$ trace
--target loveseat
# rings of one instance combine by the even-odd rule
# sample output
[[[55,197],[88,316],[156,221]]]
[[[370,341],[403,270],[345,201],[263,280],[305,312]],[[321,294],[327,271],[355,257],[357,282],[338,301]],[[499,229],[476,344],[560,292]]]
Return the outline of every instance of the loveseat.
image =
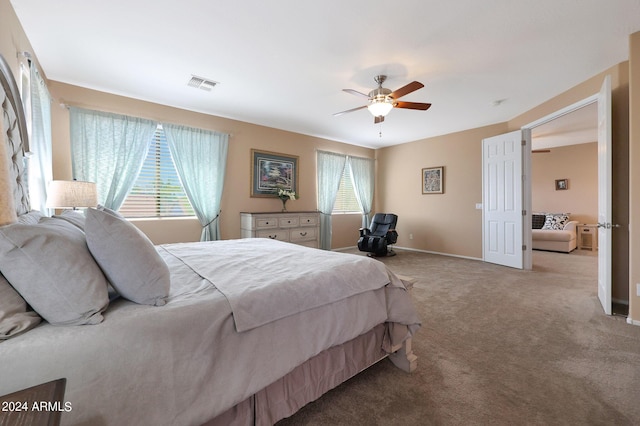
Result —
[[[569,253],[577,248],[576,226],[579,221],[571,221],[568,214],[542,213],[534,213],[532,216],[532,248],[536,250],[543,250]]]

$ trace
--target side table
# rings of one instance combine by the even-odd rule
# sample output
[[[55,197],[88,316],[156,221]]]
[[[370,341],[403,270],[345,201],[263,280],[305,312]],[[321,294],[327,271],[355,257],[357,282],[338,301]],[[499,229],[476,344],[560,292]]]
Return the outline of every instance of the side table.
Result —
[[[66,407],[63,400],[66,384],[66,377],[53,381],[31,387],[9,394],[0,397],[0,426],[55,426],[59,425],[62,412],[72,408]]]
[[[593,251],[597,249],[598,245],[598,230],[597,225],[593,224],[580,224],[576,226],[577,237],[577,241],[578,249],[582,249],[589,250]]]

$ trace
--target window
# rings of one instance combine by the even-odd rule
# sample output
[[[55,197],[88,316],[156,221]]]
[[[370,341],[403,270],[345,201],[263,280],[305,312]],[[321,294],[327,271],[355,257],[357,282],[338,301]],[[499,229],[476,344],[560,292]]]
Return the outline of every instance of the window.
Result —
[[[194,216],[194,212],[186,195],[176,171],[162,126],[158,125],[153,138],[150,142],[149,150],[141,171],[132,189],[118,211],[127,218],[157,217],[175,217]]]
[[[332,214],[340,213],[360,213],[360,207],[354,190],[349,166],[345,165],[342,175]]]

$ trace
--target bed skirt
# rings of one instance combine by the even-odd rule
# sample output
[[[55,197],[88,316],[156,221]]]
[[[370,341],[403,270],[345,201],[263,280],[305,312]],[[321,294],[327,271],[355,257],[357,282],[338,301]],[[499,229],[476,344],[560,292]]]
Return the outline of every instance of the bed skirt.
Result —
[[[330,390],[387,356],[381,348],[385,331],[385,324],[379,324],[371,330],[343,344],[329,348],[297,367],[285,376],[205,424],[207,426],[221,426],[225,425],[244,426],[269,426],[284,418],[291,416],[306,404],[317,399]]]

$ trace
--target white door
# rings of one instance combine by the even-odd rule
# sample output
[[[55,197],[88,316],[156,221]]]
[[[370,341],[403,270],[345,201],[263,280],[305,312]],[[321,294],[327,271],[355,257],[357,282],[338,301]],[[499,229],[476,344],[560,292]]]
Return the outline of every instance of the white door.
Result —
[[[598,295],[606,315],[612,315],[611,267],[612,251],[611,243],[612,239],[612,228],[618,225],[612,225],[611,199],[612,183],[612,159],[611,146],[612,142],[611,113],[611,83],[610,76],[606,75],[598,96],[598,243]]]
[[[523,139],[528,148],[531,142],[526,142],[529,132],[516,131],[482,140],[483,156],[483,259],[488,262],[521,269],[524,263],[523,236]]]

